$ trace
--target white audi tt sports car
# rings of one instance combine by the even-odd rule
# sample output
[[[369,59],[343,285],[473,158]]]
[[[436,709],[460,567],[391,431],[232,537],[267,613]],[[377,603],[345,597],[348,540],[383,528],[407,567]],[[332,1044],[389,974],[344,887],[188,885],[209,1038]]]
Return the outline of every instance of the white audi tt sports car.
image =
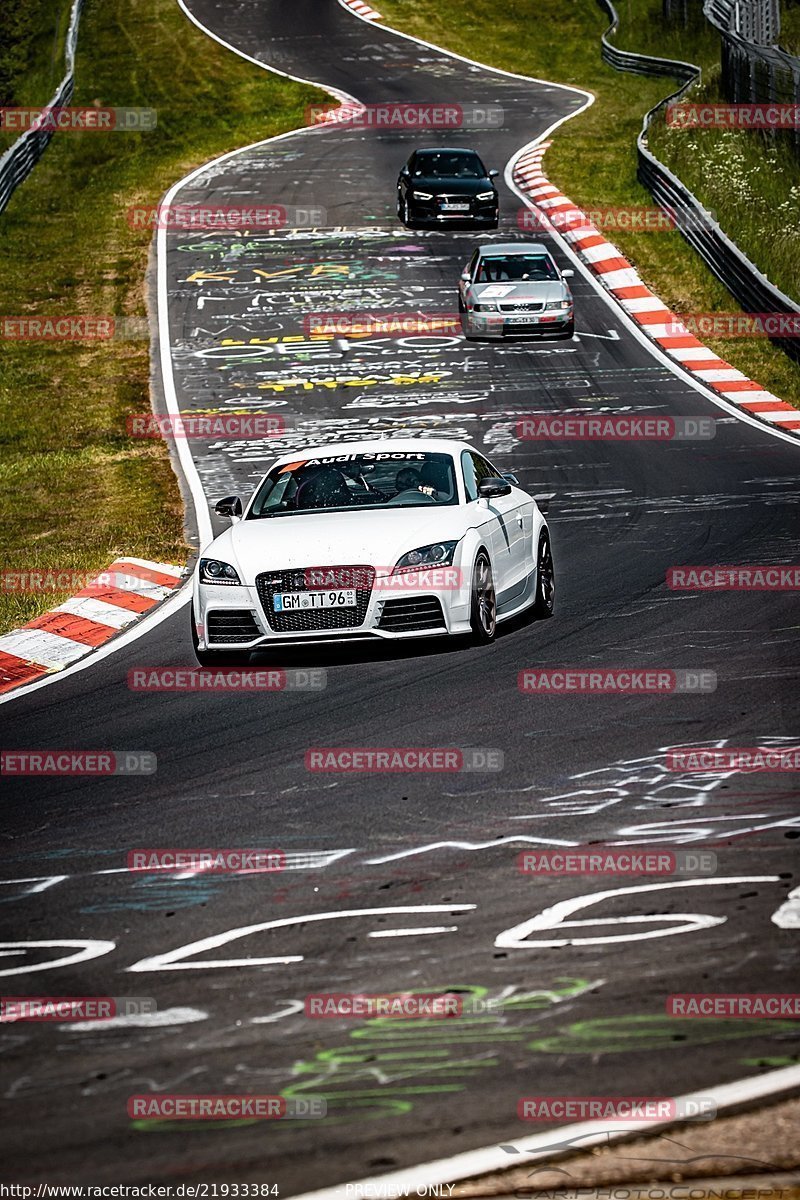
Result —
[[[203,550],[193,580],[192,635],[198,662],[210,666],[243,663],[251,652],[277,645],[471,634],[478,643],[494,640],[497,624],[529,608],[540,618],[553,615],[554,570],[547,524],[534,498],[520,488],[514,474],[501,472],[470,444],[452,440],[380,439],[299,449],[278,459],[245,506],[237,495],[218,501],[215,512],[231,519],[232,525]]]

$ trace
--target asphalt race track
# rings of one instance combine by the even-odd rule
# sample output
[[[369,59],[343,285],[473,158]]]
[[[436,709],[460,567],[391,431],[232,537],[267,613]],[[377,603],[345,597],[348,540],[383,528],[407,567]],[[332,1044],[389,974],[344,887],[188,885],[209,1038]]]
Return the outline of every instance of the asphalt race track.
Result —
[[[797,554],[799,446],[719,407],[645,347],[581,272],[575,274],[575,342],[467,343],[457,334],[350,339],[346,348],[307,334],[309,312],[454,312],[458,272],[479,238],[518,239],[520,201],[501,180],[517,150],[585,103],[578,92],[485,71],[356,19],[333,0],[193,0],[192,13],[207,29],[254,59],[369,102],[393,100],[501,105],[503,128],[458,135],[500,171],[503,223],[497,234],[406,231],[394,216],[394,181],[418,135],[381,129],[307,129],[212,163],[178,193],[181,201],[326,210],[320,223],[287,230],[167,236],[168,327],[180,410],[280,414],[287,434],[259,442],[189,443],[208,500],[250,489],[278,452],[314,442],[393,432],[467,438],[535,493],[553,495],[549,515],[557,573],[557,612],[550,623],[514,622],[490,648],[422,644],[283,652],[263,665],[326,670],[327,688],[297,692],[148,694],[127,687],[131,668],[194,665],[186,607],[113,655],[2,707],[4,747],[153,751],[158,772],[141,777],[4,780],[3,936],[4,994],[152,996],[159,1021],[80,1025],[14,1024],[2,1032],[5,1176],[30,1182],[244,1181],[273,1182],[287,1196],[536,1132],[515,1115],[521,1095],[678,1095],[800,1061],[795,1023],[787,1020],[676,1020],[665,1015],[666,996],[678,992],[790,992],[797,978],[797,932],[770,919],[797,885],[797,775],[675,772],[667,766],[670,747],[788,745],[796,740],[797,612],[791,592],[677,592],[666,587],[666,570],[678,564],[791,563]],[[718,872],[704,877],[527,877],[516,869],[519,850],[609,842],[715,852]],[[517,438],[517,420],[533,410],[715,417],[716,437],[696,442],[531,442]],[[231,1123],[129,1120],[128,1096],[160,1091],[324,1096],[327,1118]],[[451,775],[311,774],[303,763],[310,746],[473,747],[503,751],[504,770]],[[566,665],[716,671],[715,692],[641,696],[521,694],[516,680],[525,667]],[[308,993],[456,990],[505,1005],[471,1018],[431,1023],[307,1019],[302,1006]],[[287,853],[282,874],[157,876],[126,871],[126,853],[136,847],[268,847]],[[510,931],[556,903],[580,897],[579,928]],[[46,968],[85,947],[85,961]]]

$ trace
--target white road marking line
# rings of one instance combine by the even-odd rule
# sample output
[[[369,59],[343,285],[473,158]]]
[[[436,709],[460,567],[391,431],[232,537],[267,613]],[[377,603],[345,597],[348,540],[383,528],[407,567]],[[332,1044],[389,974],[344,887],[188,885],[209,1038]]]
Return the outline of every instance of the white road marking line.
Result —
[[[188,1007],[174,1007],[157,1012],[121,1015],[104,1019],[89,1020],[77,1022],[66,1022],[60,1025],[61,1030],[69,1032],[93,1032],[123,1028],[153,1028],[174,1026],[203,1021],[208,1019],[208,1015],[205,1011]]]
[[[384,938],[412,936],[453,932],[458,931],[459,926],[432,926],[425,927],[380,931],[371,931],[366,935],[371,938]]]
[[[687,913],[655,914],[615,917],[600,917],[574,921],[563,918],[608,899],[676,889],[706,886],[719,886],[758,882],[779,882],[779,876],[758,876],[753,877],[703,878],[618,888],[575,896],[554,905],[498,935],[495,940],[495,947],[505,949],[531,949],[539,947],[550,947],[615,944],[625,942],[646,940],[691,932],[725,923],[726,917],[717,918],[707,914]],[[546,939],[528,937],[534,932],[604,925],[625,925],[648,924],[653,922],[674,922],[669,928],[661,929],[657,928],[644,932],[585,938],[577,937]]]
[[[364,860],[366,865],[380,865],[440,849],[456,849],[470,851],[477,851],[498,846],[510,846],[516,843],[567,847],[571,848],[577,846],[577,842],[521,835],[504,838],[498,838],[490,841],[479,843],[474,843],[462,841],[439,841],[411,849]]]
[[[460,912],[476,909],[475,904],[446,904],[446,905],[392,906],[381,908],[368,908],[309,914],[269,921],[227,930],[163,953],[144,958],[127,968],[128,973],[174,970],[206,969],[279,965],[305,961],[305,955],[224,960],[185,961],[186,956],[212,950],[255,933],[317,922],[372,916],[404,915],[418,913]]]
[[[42,949],[60,947],[76,948],[76,953],[18,967],[0,969],[0,976],[11,976],[50,970],[59,967],[72,966],[108,954],[116,948],[116,942],[106,940],[66,939],[18,942],[4,941],[0,942],[0,957],[8,957],[22,955],[29,949]]]
[[[782,929],[800,929],[800,886],[789,893],[786,900],[771,917],[772,922]]]

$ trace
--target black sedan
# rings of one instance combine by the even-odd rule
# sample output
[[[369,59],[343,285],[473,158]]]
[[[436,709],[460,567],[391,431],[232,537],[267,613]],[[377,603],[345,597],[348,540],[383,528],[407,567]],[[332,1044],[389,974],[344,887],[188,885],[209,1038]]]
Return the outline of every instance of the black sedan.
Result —
[[[459,148],[435,148],[415,150],[401,171],[397,183],[397,214],[406,226],[440,226],[453,223],[463,223],[473,226],[497,228],[499,216],[499,197],[493,181],[499,171],[487,170],[476,151]]]

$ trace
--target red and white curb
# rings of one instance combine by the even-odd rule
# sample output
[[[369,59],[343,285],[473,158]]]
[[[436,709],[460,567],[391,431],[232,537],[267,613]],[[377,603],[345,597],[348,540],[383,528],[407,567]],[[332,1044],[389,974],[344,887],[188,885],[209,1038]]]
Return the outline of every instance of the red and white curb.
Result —
[[[85,588],[56,608],[34,619],[24,626],[0,637],[0,694],[61,670],[87,655],[139,619],[172,593],[182,579],[185,569],[178,566],[133,558],[116,559],[107,570],[89,582]]]
[[[800,433],[800,411],[766,390],[721,358],[691,333],[651,290],[644,285],[636,270],[617,248],[602,235],[581,210],[547,179],[542,169],[542,159],[551,142],[543,142],[523,153],[514,166],[513,178],[516,186],[532,200],[543,218],[552,224],[642,331],[685,370],[727,400],[758,419],[790,432]],[[559,229],[559,223],[566,224],[567,230]]]
[[[361,0],[339,0],[342,5],[350,9],[365,20],[382,20],[382,15]]]

